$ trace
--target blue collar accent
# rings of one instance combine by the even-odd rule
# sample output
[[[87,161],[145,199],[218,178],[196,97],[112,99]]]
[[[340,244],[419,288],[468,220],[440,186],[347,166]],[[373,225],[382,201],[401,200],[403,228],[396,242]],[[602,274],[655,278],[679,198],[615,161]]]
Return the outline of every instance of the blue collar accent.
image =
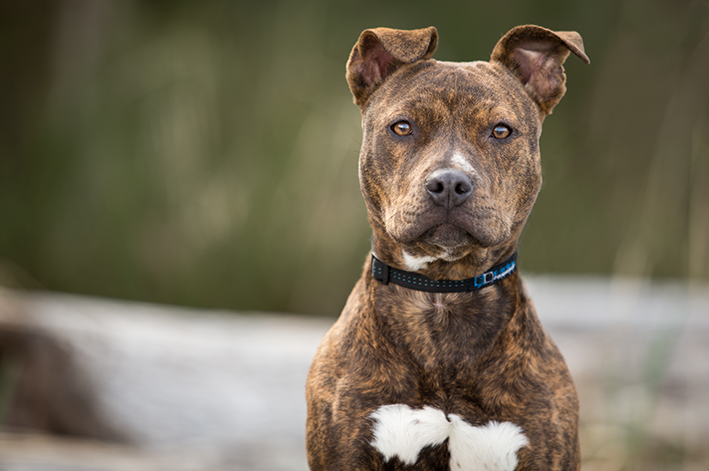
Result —
[[[435,280],[419,274],[394,268],[381,261],[372,254],[372,277],[382,284],[393,283],[414,290],[430,292],[472,292],[493,284],[505,278],[514,272],[517,268],[516,259],[516,252],[511,257],[502,263],[493,267],[484,273],[475,277],[462,280]]]

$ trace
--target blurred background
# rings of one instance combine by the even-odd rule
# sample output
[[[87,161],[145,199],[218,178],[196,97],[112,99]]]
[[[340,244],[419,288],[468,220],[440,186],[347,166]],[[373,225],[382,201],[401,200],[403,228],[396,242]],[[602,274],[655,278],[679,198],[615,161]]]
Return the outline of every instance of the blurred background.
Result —
[[[2,0],[0,8],[0,278],[6,285],[196,306],[337,315],[359,272],[369,245],[369,230],[356,178],[361,119],[344,80],[344,64],[361,30],[382,25],[405,29],[436,25],[442,37],[435,58],[454,61],[487,60],[496,41],[514,25],[529,23],[582,33],[591,67],[572,56],[567,62],[568,93],[545,124],[542,140],[544,187],[523,236],[520,264],[526,272],[612,274],[709,280],[709,14],[706,0],[474,1],[405,2],[259,1]]]
[[[316,342],[338,313],[361,270],[371,236],[357,180],[357,160],[361,141],[360,116],[344,80],[345,62],[362,29],[380,26],[410,29],[436,25],[441,38],[434,58],[451,61],[487,60],[496,41],[514,25],[532,23],[556,30],[576,30],[583,36],[590,67],[571,55],[566,64],[568,93],[545,122],[541,145],[545,183],[521,241],[520,262],[523,273],[544,275],[532,290],[556,317],[559,340],[588,404],[584,432],[591,469],[709,469],[709,452],[689,432],[672,435],[655,455],[645,453],[659,442],[640,431],[655,419],[659,397],[674,397],[687,417],[709,418],[709,371],[685,370],[705,355],[704,336],[682,345],[686,330],[707,336],[709,264],[709,0],[542,0],[401,2],[313,0],[199,0],[0,0],[0,286],[0,318],[30,311],[43,339],[0,332],[0,419],[20,381],[16,358],[41,358],[38,377],[74,377],[63,369],[77,360],[61,360],[65,347],[101,384],[98,404],[77,414],[88,417],[102,407],[118,418],[135,414],[133,440],[155,443],[155,436],[140,435],[141,410],[112,375],[131,357],[135,366],[152,357],[156,369],[142,372],[142,378],[156,378],[182,361],[195,365],[190,374],[232,357],[238,378],[268,367],[293,383],[269,385],[275,390],[295,389],[294,407],[303,408],[301,384]],[[250,332],[287,357],[301,355],[297,367],[276,359],[266,367],[225,339],[221,355],[186,359],[182,334],[205,321],[191,320],[179,328],[154,321],[154,331],[174,332],[170,342],[114,327],[124,319],[164,319],[139,302],[188,307],[197,319],[209,318],[215,310],[275,312],[311,315],[309,329],[283,320],[254,325],[243,319],[220,320],[246,346]],[[289,456],[239,444],[225,469],[303,469],[301,416],[296,414],[292,434],[297,466],[244,464],[245,453]],[[45,430],[111,440],[118,436],[94,418],[80,426],[37,426]],[[599,315],[607,324],[564,324],[563,309],[576,307],[586,299],[587,319]],[[156,419],[150,430],[199,429],[200,417],[168,426]],[[43,378],[27,391],[49,388],[26,408],[34,414],[52,392]],[[186,465],[184,460],[142,469],[223,469]],[[129,301],[124,305],[86,304],[85,295]],[[245,393],[247,417],[260,396],[236,381]],[[183,407],[159,398],[163,419]],[[298,332],[311,343],[294,345],[283,328]],[[678,382],[667,385],[668,371],[681,365]],[[153,356],[145,348],[154,343],[170,353]],[[54,409],[69,411],[78,402],[70,397]],[[623,423],[628,404],[640,411]],[[649,325],[643,320],[652,309],[661,311]],[[559,292],[566,293],[571,304],[555,303]],[[565,280],[597,280],[590,284],[563,284]],[[135,379],[126,366],[123,387]],[[60,330],[60,342],[42,336]],[[592,363],[600,365],[594,374],[582,374]],[[86,392],[86,379],[70,380]],[[606,316],[619,314],[623,327]],[[677,358],[677,344],[689,349]],[[191,403],[205,399],[195,390]],[[235,425],[245,437],[249,426]]]

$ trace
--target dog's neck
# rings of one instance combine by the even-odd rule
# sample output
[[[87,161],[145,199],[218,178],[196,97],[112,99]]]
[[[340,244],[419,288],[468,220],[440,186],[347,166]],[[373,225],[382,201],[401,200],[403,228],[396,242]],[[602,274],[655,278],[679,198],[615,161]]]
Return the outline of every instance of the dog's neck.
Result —
[[[519,312],[524,312],[525,297],[518,274],[515,272],[498,283],[477,291],[448,293],[417,291],[393,283],[381,284],[369,275],[372,267],[366,267],[365,271],[367,291],[372,306],[376,306],[369,321],[376,323],[397,346],[402,351],[409,352],[411,360],[419,366],[423,374],[441,390],[447,391],[451,388],[471,386],[466,384],[460,384],[452,378],[474,378],[477,366]],[[449,274],[455,269],[462,274],[464,262],[444,262],[450,265]],[[431,262],[435,267],[439,262]]]
[[[420,366],[422,372],[441,389],[462,386],[449,379],[457,377],[475,377],[474,371],[482,357],[487,353],[525,303],[520,279],[517,272],[486,288],[470,292],[443,293],[418,291],[392,283],[381,284],[371,276],[371,266],[367,265],[364,276],[370,278],[366,283],[372,305],[376,307],[376,315],[373,319],[402,350],[410,352],[412,360]],[[433,259],[434,255],[411,256],[385,233],[374,230],[372,241],[372,252],[385,263],[399,269],[416,272],[433,279],[459,280],[477,276],[510,257],[517,247],[516,240],[503,247],[488,248],[472,246],[459,260],[449,261],[439,258],[427,262],[425,256]],[[417,263],[422,266],[410,266]]]

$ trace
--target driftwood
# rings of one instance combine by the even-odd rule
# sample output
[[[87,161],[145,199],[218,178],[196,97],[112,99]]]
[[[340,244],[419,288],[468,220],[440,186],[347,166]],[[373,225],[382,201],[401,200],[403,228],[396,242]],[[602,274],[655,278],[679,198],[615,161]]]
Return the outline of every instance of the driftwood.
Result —
[[[49,332],[35,326],[18,324],[0,325],[0,357],[3,367],[4,424],[10,428],[42,431],[51,434],[75,436],[111,441],[125,441],[124,437],[110,427],[97,410],[93,393],[83,371],[75,362],[70,345],[65,345]]]
[[[303,389],[307,369],[318,342],[333,320],[272,314],[202,311],[50,293],[0,290],[0,421],[0,470],[33,469],[152,470],[306,470],[303,440],[305,409]],[[577,384],[582,405],[582,445],[585,471],[602,470],[638,465],[644,469],[707,469],[709,462],[709,341],[709,289],[678,284],[652,285],[630,280],[532,278],[528,285],[543,322],[563,352]]]

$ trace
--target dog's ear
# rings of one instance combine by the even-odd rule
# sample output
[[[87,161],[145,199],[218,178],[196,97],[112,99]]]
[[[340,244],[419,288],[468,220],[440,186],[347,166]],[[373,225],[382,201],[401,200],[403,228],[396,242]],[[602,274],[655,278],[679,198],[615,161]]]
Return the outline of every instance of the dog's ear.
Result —
[[[576,32],[570,31],[556,32],[537,26],[527,25],[513,28],[497,43],[491,55],[491,62],[499,62],[511,71],[521,82],[528,93],[545,114],[551,114],[554,107],[560,100],[566,91],[563,64],[571,51],[589,65],[590,61],[584,52],[583,41],[580,35]]]
[[[362,32],[349,57],[346,77],[356,104],[360,106],[364,105],[371,94],[388,76],[401,66],[430,58],[435,50],[438,40],[437,30],[433,27],[423,29],[406,31],[386,28],[369,29]]]

